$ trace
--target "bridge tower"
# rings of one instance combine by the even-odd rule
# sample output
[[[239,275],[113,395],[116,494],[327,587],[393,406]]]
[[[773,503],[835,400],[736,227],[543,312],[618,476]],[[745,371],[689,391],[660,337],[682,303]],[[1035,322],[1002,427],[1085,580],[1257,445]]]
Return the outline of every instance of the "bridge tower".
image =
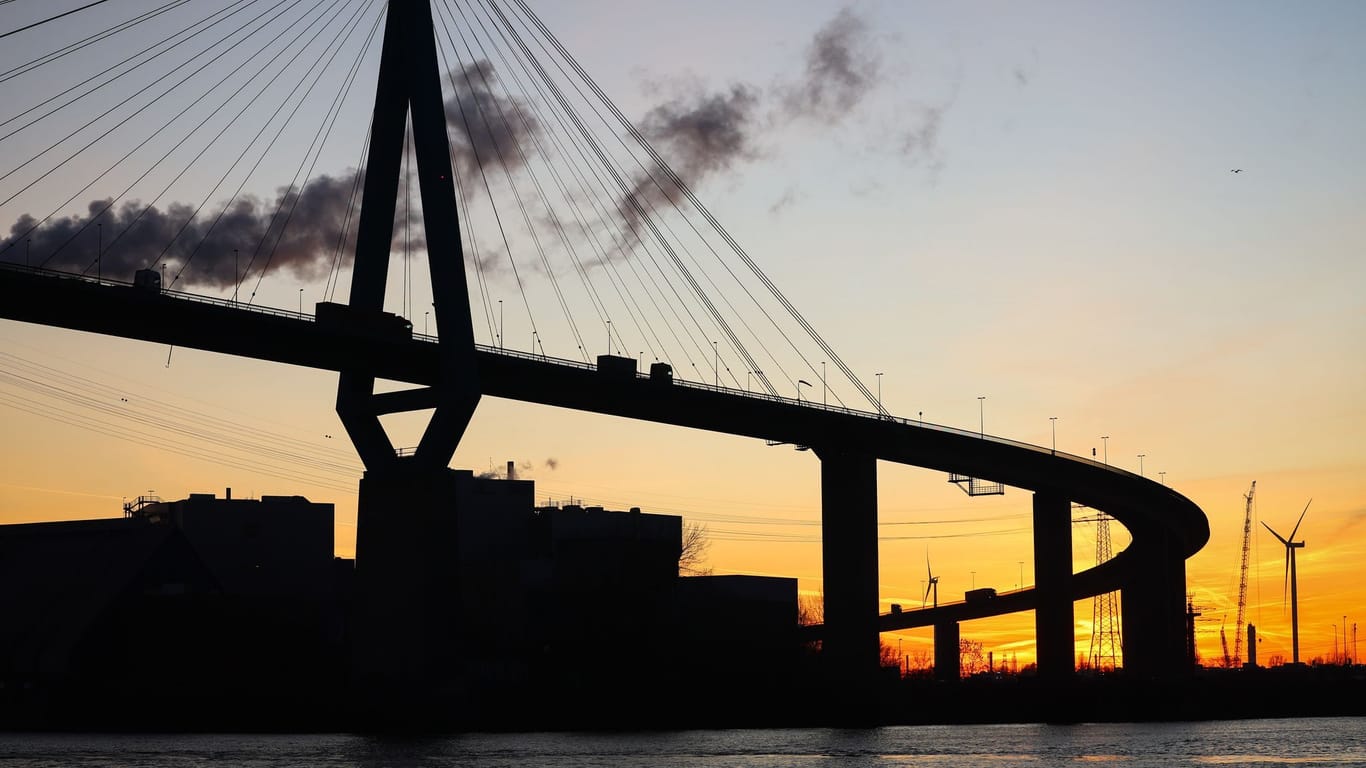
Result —
[[[388,6],[365,175],[347,317],[352,326],[362,328],[382,316],[406,128],[411,124],[439,341],[435,385],[388,393],[375,393],[377,361],[360,355],[339,376],[336,410],[365,467],[358,500],[353,680],[357,715],[370,724],[420,725],[436,716],[452,716],[465,704],[459,691],[458,585],[452,552],[456,546],[455,474],[448,466],[481,396],[430,4],[427,0],[391,0]],[[382,414],[432,408],[432,415],[415,451],[400,457],[379,419]]]

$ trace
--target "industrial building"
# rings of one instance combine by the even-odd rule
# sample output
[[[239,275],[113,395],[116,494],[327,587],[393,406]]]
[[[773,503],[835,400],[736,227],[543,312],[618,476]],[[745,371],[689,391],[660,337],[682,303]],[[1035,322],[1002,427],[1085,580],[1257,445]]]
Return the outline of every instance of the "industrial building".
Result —
[[[355,610],[365,559],[364,540],[355,561],[333,556],[333,507],[296,496],[232,499],[230,488],[222,497],[198,493],[174,502],[144,496],[126,505],[122,518],[0,526],[0,727],[339,728],[347,723],[357,669]],[[481,477],[452,469],[453,498],[439,550],[415,601],[395,594],[394,605],[423,613],[419,623],[441,628],[441,665],[459,684],[442,690],[452,708],[487,725],[558,724],[566,713],[599,719],[641,707],[677,704],[680,690],[750,690],[779,683],[796,648],[796,579],[736,576],[680,577],[681,517],[571,505],[535,505],[532,481]],[[601,702],[607,710],[594,713],[588,702]]]

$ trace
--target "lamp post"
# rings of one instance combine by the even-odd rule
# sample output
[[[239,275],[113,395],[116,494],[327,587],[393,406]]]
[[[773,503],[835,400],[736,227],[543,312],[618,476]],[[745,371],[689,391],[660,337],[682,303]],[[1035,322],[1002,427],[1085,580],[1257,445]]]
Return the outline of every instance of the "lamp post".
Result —
[[[235,305],[238,300],[238,288],[240,281],[238,276],[239,264],[239,250],[234,247],[234,292],[233,301]]]
[[[424,311],[424,335],[428,335],[428,331],[429,327],[428,319],[431,311]]]
[[[1162,485],[1165,486],[1165,476],[1166,472],[1165,471],[1161,471],[1159,472],[1160,480]]]
[[[979,437],[984,437],[984,404],[985,396],[978,396],[979,404]]]
[[[799,405],[801,402],[801,385],[811,386],[809,382],[799,379],[797,383],[797,398]]]
[[[612,350],[611,343],[611,321],[609,318],[606,322],[607,344],[607,354],[610,355]]]
[[[717,341],[713,341],[714,353],[714,386],[719,386],[719,353],[717,344]]]
[[[302,296],[304,288],[298,289],[299,305],[299,314],[302,315]],[[164,270],[164,264],[163,266],[163,272]]]
[[[881,384],[883,372],[879,372],[875,374],[877,381],[877,406],[880,416],[884,411],[881,400],[882,399],[881,390]]]
[[[1019,579],[1017,583],[1017,590],[1022,589],[1023,585],[1023,561],[1017,561],[1019,566]]]
[[[503,300],[499,299],[498,301],[499,313],[499,321],[497,335],[497,345],[500,350],[503,346],[503,331],[504,327],[503,314]]]
[[[1138,454],[1137,457],[1140,463],[1140,476],[1143,477],[1143,459],[1146,454]]]
[[[1101,436],[1103,443],[1104,449],[1104,464],[1108,467],[1108,436]]]
[[[826,362],[822,360],[822,372],[821,377],[822,381],[823,401],[823,405],[828,405],[827,387],[826,380]]]
[[[1052,453],[1056,454],[1056,423],[1057,417],[1049,417],[1052,424]]]

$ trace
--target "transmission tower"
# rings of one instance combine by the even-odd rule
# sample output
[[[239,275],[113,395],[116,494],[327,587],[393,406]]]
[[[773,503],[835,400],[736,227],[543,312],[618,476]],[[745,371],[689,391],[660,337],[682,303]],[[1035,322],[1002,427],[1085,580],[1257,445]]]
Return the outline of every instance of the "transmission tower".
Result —
[[[1096,596],[1093,601],[1093,617],[1089,656],[1092,668],[1097,671],[1119,669],[1122,656],[1122,645],[1119,622],[1118,592],[1112,591]],[[1110,517],[1102,511],[1093,519],[1096,523],[1096,564],[1100,565],[1112,558],[1111,542],[1108,524]]]
[[[1255,480],[1245,496],[1246,505],[1242,544],[1239,587],[1235,628],[1235,640],[1231,666],[1236,668],[1241,666],[1241,649],[1244,630],[1250,538]]]

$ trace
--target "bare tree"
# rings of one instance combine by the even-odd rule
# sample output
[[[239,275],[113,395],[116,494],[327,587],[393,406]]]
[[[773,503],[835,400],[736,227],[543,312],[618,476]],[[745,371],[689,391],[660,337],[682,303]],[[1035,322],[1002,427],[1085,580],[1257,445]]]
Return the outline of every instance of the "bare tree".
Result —
[[[681,575],[700,576],[711,575],[712,569],[703,567],[711,542],[705,525],[693,522],[685,522],[682,529],[682,538],[678,564]]]
[[[987,667],[982,642],[965,639],[960,639],[960,668],[962,676],[967,677],[986,671]]]
[[[798,624],[805,626],[822,624],[824,619],[823,615],[824,609],[823,590],[815,595],[807,595],[799,596],[798,605]]]
[[[927,675],[933,671],[933,660],[930,652],[924,649],[913,649],[906,654],[906,667],[908,675]]]

